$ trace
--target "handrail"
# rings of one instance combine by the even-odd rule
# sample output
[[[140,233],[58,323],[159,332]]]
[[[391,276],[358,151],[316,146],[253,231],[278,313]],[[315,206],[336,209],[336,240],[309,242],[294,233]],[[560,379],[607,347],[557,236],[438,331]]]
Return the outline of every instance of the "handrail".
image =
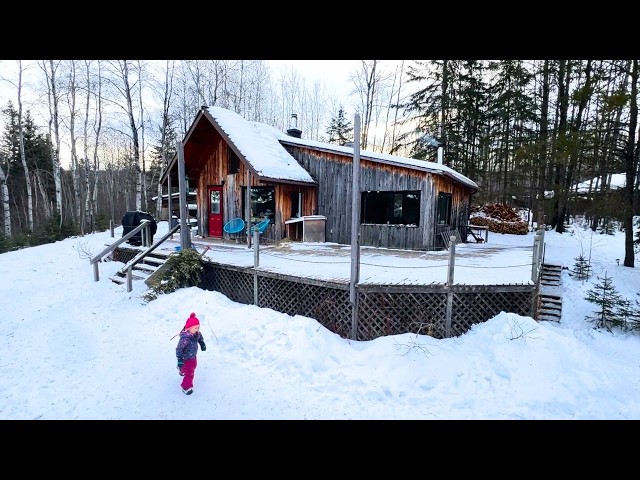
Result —
[[[98,263],[103,257],[111,252],[121,244],[143,229],[150,225],[151,221],[147,219],[143,219],[137,227],[121,238],[109,246],[97,255],[90,259],[90,264],[93,265],[94,277],[94,281],[99,281]],[[148,237],[148,231],[147,229],[147,239]]]
[[[133,267],[147,255],[150,253],[162,243],[170,236],[182,226],[178,224],[172,228],[161,238],[153,245],[145,251],[141,252],[137,255],[124,266],[120,271],[120,273],[124,273],[126,270],[127,284],[127,292],[131,292],[133,288],[132,285],[132,271]]]
[[[154,250],[170,236],[172,235],[180,228],[180,224],[177,224],[171,229],[162,237],[146,250],[140,252],[123,267],[119,272],[123,274],[134,266],[139,262],[146,256]]]

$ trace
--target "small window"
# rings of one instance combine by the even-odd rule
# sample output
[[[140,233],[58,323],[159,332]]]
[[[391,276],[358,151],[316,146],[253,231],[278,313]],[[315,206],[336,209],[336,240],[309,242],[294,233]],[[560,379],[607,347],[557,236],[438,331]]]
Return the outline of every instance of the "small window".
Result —
[[[228,170],[227,174],[235,174],[240,172],[240,160],[233,150],[228,146]]]
[[[452,201],[452,195],[449,193],[438,193],[437,218],[437,225],[450,225]]]
[[[401,192],[387,191],[362,192],[361,203],[361,223],[404,225],[419,226],[420,222],[420,191],[405,191]]]

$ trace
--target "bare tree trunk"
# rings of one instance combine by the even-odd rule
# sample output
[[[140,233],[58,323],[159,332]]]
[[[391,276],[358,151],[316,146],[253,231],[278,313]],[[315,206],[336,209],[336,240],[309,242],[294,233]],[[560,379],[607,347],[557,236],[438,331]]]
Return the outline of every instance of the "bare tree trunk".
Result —
[[[171,61],[171,69],[169,60],[166,65],[163,101],[163,108],[161,134],[161,158],[162,172],[164,172],[167,167],[169,160],[167,157],[167,132],[170,121],[169,113],[171,102],[174,66],[173,61]],[[162,185],[159,181],[157,188],[158,188],[156,204],[156,217],[160,220],[162,212]],[[171,226],[171,218],[172,214],[169,210],[168,215],[168,222]],[[167,193],[171,196],[171,191]]]
[[[90,109],[91,87],[90,61],[85,60],[86,84],[86,91],[85,110],[83,136],[83,162],[84,167],[83,184],[83,188],[85,193],[84,204],[84,215],[81,224],[86,227],[86,232],[94,232],[95,228],[94,218],[94,214],[91,202],[92,197],[91,190],[89,160],[89,134],[88,129]]]
[[[85,233],[82,228],[82,223],[80,193],[80,168],[77,154],[75,126],[76,110],[76,90],[77,86],[75,69],[76,69],[75,61],[71,59],[70,64],[68,102],[70,111],[69,124],[70,139],[71,161],[71,169],[73,192],[73,219],[79,225],[81,233]]]
[[[548,137],[548,120],[549,98],[550,87],[549,82],[550,78],[549,71],[549,60],[545,60],[543,66],[542,97],[540,128],[540,149],[537,180],[537,192],[535,205],[537,229],[545,228],[545,216],[544,212],[546,179],[547,159]]]
[[[22,103],[22,76],[23,72],[22,61],[18,60],[19,69],[18,74],[18,119],[19,141],[19,153],[24,172],[27,192],[27,218],[28,230],[32,233],[34,228],[33,209],[33,192],[29,169],[27,162],[24,143],[24,133],[22,117],[23,104]]]
[[[448,60],[443,60],[442,69],[442,89],[441,104],[440,135],[440,141],[445,147],[446,150],[445,126],[447,121],[446,113],[448,108],[449,82],[449,77]]]
[[[393,149],[397,139],[397,132],[399,107],[393,107],[392,104],[394,94],[395,96],[395,104],[400,105],[401,93],[403,85],[404,59],[395,70],[391,95],[389,98],[389,103],[387,107],[387,113],[385,123],[385,129],[381,151],[384,152],[387,144]],[[393,120],[390,122],[390,114],[392,107],[394,111]],[[396,77],[398,81],[397,90],[395,90],[396,86]],[[391,132],[388,131],[390,124],[391,123]],[[387,143],[387,137],[389,141]]]
[[[97,60],[97,90],[95,98],[97,102],[96,109],[96,122],[94,126],[94,140],[93,163],[94,180],[92,200],[92,204],[93,214],[95,215],[99,211],[97,200],[100,163],[98,152],[102,122],[102,80],[101,61]],[[113,219],[113,215],[109,218]]]
[[[362,67],[362,77],[363,83],[361,87],[361,92],[363,106],[362,123],[362,127],[361,138],[355,140],[360,142],[362,150],[368,148],[369,131],[371,124],[374,98],[377,92],[378,83],[377,64],[377,60],[373,60],[370,65],[365,60],[361,61]]]
[[[4,158],[0,157],[0,190],[2,198],[4,227],[3,230],[5,237],[11,237],[12,233],[10,206],[10,196],[7,182],[8,178],[9,167]],[[7,170],[6,176],[3,168],[3,164],[6,164]],[[2,155],[1,151],[0,155]]]
[[[624,266],[633,268],[635,259],[634,254],[634,231],[633,227],[634,203],[634,184],[637,171],[637,164],[635,161],[637,153],[634,151],[634,147],[640,147],[640,139],[637,140],[638,107],[637,102],[639,69],[638,60],[633,60],[631,71],[631,85],[628,140],[623,154],[626,178],[626,183],[623,193],[623,222],[625,230],[625,255],[623,264]]]
[[[60,227],[63,219],[62,210],[62,191],[60,173],[60,147],[58,95],[56,81],[56,72],[60,62],[54,64],[54,60],[42,61],[41,68],[45,75],[48,88],[47,93],[49,112],[49,141],[51,156],[53,176],[55,188],[55,212],[60,215]]]
[[[572,147],[568,154],[568,163],[565,175],[563,189],[564,195],[560,195],[561,201],[558,212],[558,223],[564,226],[570,195],[569,195],[573,181],[574,173],[579,158],[583,156],[581,136],[582,118],[586,109],[590,96],[583,93],[591,91],[592,85],[592,61],[588,59],[585,68],[585,78],[584,85],[577,84],[577,89],[581,90],[578,102],[578,108],[568,133],[569,135],[567,140],[571,140]]]
[[[138,90],[139,104],[139,121],[141,133],[141,149],[140,154],[142,166],[140,176],[140,181],[142,194],[141,203],[142,209],[147,212],[147,196],[146,173],[145,148],[145,124],[143,102],[142,98],[143,82],[143,64],[138,60],[139,78],[138,82],[139,86]]]
[[[558,132],[554,148],[555,177],[554,178],[554,195],[556,199],[554,206],[554,213],[551,222],[551,227],[555,229],[558,233],[564,233],[564,224],[558,221],[560,213],[559,210],[560,206],[565,200],[566,193],[564,183],[566,171],[565,169],[566,161],[566,147],[567,123],[569,99],[569,81],[571,74],[571,63],[566,60],[560,60],[560,64],[558,76]]]
[[[122,60],[120,63],[120,71],[123,84],[123,92],[125,96],[126,104],[126,110],[128,115],[131,132],[131,137],[133,144],[133,167],[135,171],[136,185],[135,206],[136,210],[141,210],[142,182],[142,173],[140,167],[140,151],[138,129],[134,114],[132,99],[132,90],[129,75],[129,64],[127,60]]]

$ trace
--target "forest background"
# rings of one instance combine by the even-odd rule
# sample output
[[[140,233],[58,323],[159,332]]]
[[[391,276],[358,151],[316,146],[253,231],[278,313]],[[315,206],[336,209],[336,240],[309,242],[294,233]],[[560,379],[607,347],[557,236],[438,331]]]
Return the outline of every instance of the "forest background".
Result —
[[[294,112],[304,137],[343,145],[353,141],[352,114],[361,116],[360,149],[436,162],[437,146],[444,146],[443,163],[467,176],[480,185],[473,204],[501,203],[531,210],[531,222],[561,232],[574,215],[586,215],[593,230],[610,228],[614,219],[625,232],[625,266],[634,267],[633,219],[639,210],[638,60],[415,60],[393,61],[363,60],[350,77],[357,112],[350,112],[320,83],[309,84],[295,69],[275,76],[265,60],[5,60],[0,63],[0,83],[13,94],[1,101],[0,174],[2,225],[0,232],[0,252],[106,229],[111,219],[118,223],[125,211],[144,210],[159,218],[163,191],[158,181],[202,105],[225,107],[250,120],[269,124],[285,131]],[[624,174],[626,181],[624,188],[610,188],[612,174]],[[577,184],[587,181],[589,187],[578,191]]]

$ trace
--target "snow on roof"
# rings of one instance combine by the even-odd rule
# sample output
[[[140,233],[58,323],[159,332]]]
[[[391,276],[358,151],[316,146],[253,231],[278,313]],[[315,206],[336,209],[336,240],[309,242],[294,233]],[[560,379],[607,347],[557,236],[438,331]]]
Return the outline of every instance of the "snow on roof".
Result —
[[[477,184],[469,178],[450,168],[442,164],[417,159],[413,159],[387,154],[361,150],[360,157],[376,162],[392,164],[433,173],[446,175],[454,178],[458,181],[475,189],[479,188]],[[283,132],[278,131],[279,141],[304,146],[313,147],[350,155],[353,155],[353,147],[341,146],[302,138],[292,137]]]
[[[246,120],[241,116],[232,111],[218,107],[208,107],[208,112],[232,141],[256,173],[262,177],[279,180],[286,180],[317,184],[307,171],[277,141],[279,131],[273,127],[266,124]]]
[[[269,178],[291,180],[312,183],[316,183],[305,169],[282,147],[281,142],[327,150],[349,155],[353,154],[353,147],[342,146],[301,138],[293,137],[267,124],[245,120],[242,116],[231,111],[220,107],[208,107],[209,113],[235,144],[256,172],[261,176]],[[477,190],[479,186],[469,178],[442,164],[362,150],[359,157],[372,161],[396,165],[448,176]]]

